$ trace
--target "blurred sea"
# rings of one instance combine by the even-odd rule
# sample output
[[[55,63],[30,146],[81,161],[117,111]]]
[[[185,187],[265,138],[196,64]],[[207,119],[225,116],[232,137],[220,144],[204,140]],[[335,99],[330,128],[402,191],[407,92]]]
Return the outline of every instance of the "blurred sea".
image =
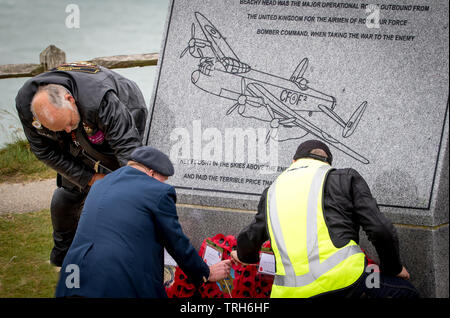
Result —
[[[22,63],[39,63],[39,55],[48,45],[53,44],[65,52],[67,62],[87,60],[97,57],[127,54],[154,53],[160,50],[166,17],[168,10],[169,0],[70,0],[66,1],[58,0],[0,0],[0,65]],[[15,97],[19,89],[28,78],[15,78],[13,79],[0,79],[0,148],[18,136],[23,136],[15,107]],[[142,91],[148,107],[151,97],[157,67],[148,67],[113,70],[135,81]],[[66,7],[70,4],[76,4],[80,11],[79,28],[66,28],[66,19],[73,11],[66,12]]]

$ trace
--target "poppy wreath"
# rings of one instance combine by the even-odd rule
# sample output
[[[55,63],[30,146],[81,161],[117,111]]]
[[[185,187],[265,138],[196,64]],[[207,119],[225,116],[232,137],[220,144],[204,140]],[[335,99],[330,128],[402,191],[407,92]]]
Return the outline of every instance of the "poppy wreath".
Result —
[[[203,284],[197,289],[178,265],[176,268],[174,281],[172,285],[166,287],[166,293],[169,298],[183,298],[192,297],[213,298],[229,298],[232,296],[226,291],[222,291],[216,282],[207,282]],[[222,260],[226,260],[231,258],[230,254],[234,247],[236,249],[236,238],[233,236],[225,236],[222,234],[217,234],[216,236],[204,239],[199,251],[199,255],[203,257],[207,244],[208,240],[213,242],[222,248],[223,247]]]
[[[176,268],[174,280],[172,284],[166,288],[166,293],[169,298],[184,298],[193,297],[196,291],[195,285],[191,283],[185,273],[177,266]]]
[[[236,248],[237,244],[236,238],[232,235],[226,236],[220,233],[213,237],[207,238],[203,241],[199,251],[199,255],[202,256],[204,255],[208,240],[211,241],[223,249],[222,260],[227,260],[231,258],[231,251]],[[216,282],[206,282],[200,286],[199,291],[201,298],[229,298],[233,295],[223,288],[221,289]]]
[[[174,281],[172,285],[166,287],[166,291],[169,298],[183,298],[199,296],[203,298],[265,298],[269,297],[273,281],[273,276],[258,273],[258,267],[254,265],[231,264],[234,271],[233,287],[230,294],[226,289],[221,289],[216,282],[209,282],[202,284],[198,289],[190,281],[186,274],[178,267],[176,267]],[[227,236],[219,233],[213,237],[206,238],[201,245],[199,252],[200,256],[204,255],[208,240],[213,242],[223,249],[222,260],[227,260],[231,258],[231,251],[235,249],[237,242],[235,237],[231,235]],[[270,243],[268,240],[262,247],[270,247]]]
[[[233,298],[269,298],[271,291],[274,278],[272,275],[263,274],[258,272],[258,268],[257,264],[251,265],[233,264],[233,268],[235,272],[235,278],[233,284],[233,289],[232,294]],[[265,248],[270,248],[270,241],[266,241],[262,247]]]
[[[265,274],[258,272],[258,268],[257,264],[253,265],[248,265],[236,264],[232,261],[232,266],[234,273],[233,287],[230,294],[227,290],[221,289],[216,282],[208,282],[203,284],[198,288],[195,287],[183,271],[178,267],[176,267],[174,282],[171,286],[166,287],[166,291],[169,298],[186,298],[190,297],[213,298],[269,298],[271,292],[274,276]],[[225,236],[219,233],[213,237],[207,238],[204,240],[199,251],[199,255],[203,257],[207,244],[207,240],[211,241],[219,246],[223,249],[222,260],[227,260],[231,258],[230,254],[232,250],[236,250],[237,240],[233,235]],[[376,264],[364,251],[368,264]],[[266,241],[261,247],[271,249],[270,241]]]
[[[371,259],[365,250],[361,248],[361,249],[365,256],[367,263],[367,265],[371,265],[373,264],[377,265],[377,263],[372,259]]]

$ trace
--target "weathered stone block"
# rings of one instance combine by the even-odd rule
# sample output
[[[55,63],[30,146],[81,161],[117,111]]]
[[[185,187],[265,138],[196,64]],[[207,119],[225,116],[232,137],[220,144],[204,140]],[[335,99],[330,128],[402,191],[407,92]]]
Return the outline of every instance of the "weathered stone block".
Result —
[[[337,168],[353,167],[365,178],[382,211],[398,228],[404,260],[424,297],[448,296],[448,260],[440,256],[448,252],[448,158],[449,146],[448,75],[448,1],[438,1],[427,3],[415,0],[394,4],[386,0],[379,1],[377,6],[358,0],[348,3],[310,1],[173,0],[170,5],[165,35],[158,63],[159,72],[153,95],[145,142],[169,154],[174,164],[176,174],[168,181],[177,188],[180,217],[187,233],[197,247],[205,237],[218,233],[235,235],[252,219],[250,211],[255,211],[262,191],[288,166],[299,143],[308,139],[320,139],[329,145],[334,157],[333,166]]]

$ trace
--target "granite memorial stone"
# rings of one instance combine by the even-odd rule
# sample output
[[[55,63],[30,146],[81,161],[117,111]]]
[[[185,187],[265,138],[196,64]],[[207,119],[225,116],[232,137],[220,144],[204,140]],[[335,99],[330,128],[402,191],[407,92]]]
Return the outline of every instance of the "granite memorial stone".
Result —
[[[171,156],[176,174],[168,181],[177,188],[179,216],[184,229],[197,249],[204,238],[218,233],[237,235],[242,228],[252,220],[261,192],[288,166],[299,143],[308,139],[320,139],[330,147],[334,157],[333,167],[354,167],[367,181],[382,211],[395,224],[399,234],[403,261],[411,273],[413,282],[425,297],[448,297],[448,104],[449,68],[448,1],[425,2],[416,0],[406,0],[399,4],[381,0],[375,4],[365,1],[355,1],[173,0],[170,4],[164,39],[160,53],[158,77],[154,88],[145,142]],[[362,233],[362,244],[376,259],[376,254]]]

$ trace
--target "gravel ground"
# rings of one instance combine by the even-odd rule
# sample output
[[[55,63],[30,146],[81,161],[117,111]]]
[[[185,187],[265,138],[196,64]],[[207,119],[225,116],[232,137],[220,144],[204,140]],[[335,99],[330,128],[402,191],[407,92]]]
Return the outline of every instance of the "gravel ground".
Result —
[[[21,183],[0,183],[0,214],[9,213],[21,213],[37,211],[44,209],[49,209],[51,199],[53,192],[56,188],[56,183],[55,178],[41,181]]]

